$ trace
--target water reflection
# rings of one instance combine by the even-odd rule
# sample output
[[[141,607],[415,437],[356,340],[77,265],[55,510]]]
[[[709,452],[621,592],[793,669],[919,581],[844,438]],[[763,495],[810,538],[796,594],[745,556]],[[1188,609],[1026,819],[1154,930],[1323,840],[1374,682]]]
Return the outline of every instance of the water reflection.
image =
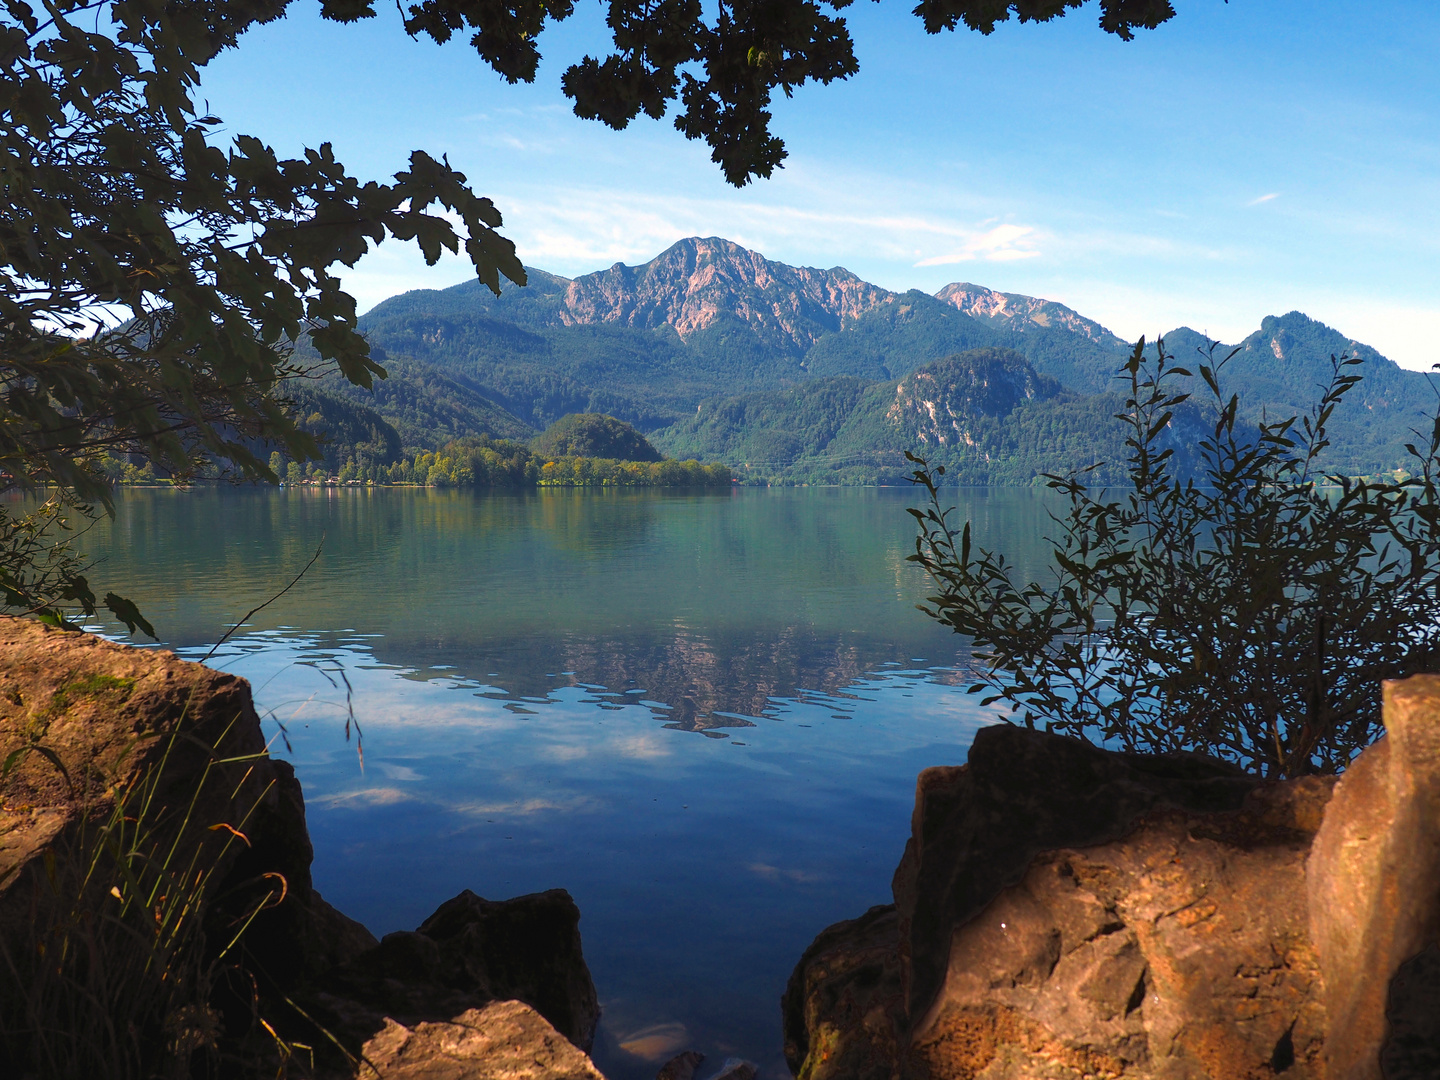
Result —
[[[416,926],[440,901],[466,888],[496,898],[563,885],[580,903],[585,947],[605,1009],[596,1060],[614,1080],[649,1080],[657,1061],[683,1042],[717,1058],[740,1053],[781,1077],[778,999],[793,962],[820,928],[883,902],[908,829],[916,772],[928,765],[959,762],[984,713],[953,684],[965,657],[955,638],[913,610],[925,587],[910,563],[909,491],[747,491],[711,496],[647,492],[506,494],[325,490],[319,491],[125,492],[117,521],[90,536],[106,589],[122,582],[173,647],[200,656],[232,621],[284,584],[324,540],[323,560],[298,588],[261,613],[213,661],[251,679],[279,751],[292,756],[306,791],[321,892],[379,933]],[[969,496],[979,533],[1031,552],[1045,531],[1044,501],[1025,491]],[[364,736],[364,769],[342,730],[352,707]]]
[[[960,762],[976,726],[988,719],[972,701],[920,670],[895,666],[853,682],[840,697],[813,692],[773,699],[726,739],[687,738],[657,722],[658,704],[603,686],[566,683],[524,700],[446,671],[416,672],[378,663],[367,639],[274,632],[248,636],[218,660],[251,680],[273,719],[285,723],[287,751],[305,786],[316,856],[315,879],[323,894],[379,933],[418,925],[440,901],[466,888],[497,898],[563,885],[580,904],[586,953],[605,1009],[595,1058],[614,1080],[649,1080],[666,1049],[680,1038],[715,1059],[736,1053],[761,1063],[768,1078],[782,1077],[778,1001],[792,965],[819,928],[888,900],[888,882],[907,835],[916,773],[930,764]],[[364,770],[341,734],[347,702],[325,671],[347,673],[364,736]]]

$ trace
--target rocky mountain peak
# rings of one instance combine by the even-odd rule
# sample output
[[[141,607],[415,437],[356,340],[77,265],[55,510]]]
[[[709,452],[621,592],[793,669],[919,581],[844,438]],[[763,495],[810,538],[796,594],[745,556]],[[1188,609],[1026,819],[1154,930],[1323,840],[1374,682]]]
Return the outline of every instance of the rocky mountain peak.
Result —
[[[671,326],[684,341],[728,317],[748,325],[764,342],[800,354],[823,334],[837,331],[893,295],[842,268],[823,270],[774,262],[727,239],[694,237],[676,243],[648,263],[634,267],[618,263],[607,270],[579,277],[567,286],[558,319],[565,325],[614,324],[647,328]]]
[[[894,398],[886,414],[890,423],[923,445],[946,447],[977,445],[971,429],[977,417],[1003,418],[1025,401],[1048,399],[1064,392],[1058,380],[1037,373],[1021,354],[1010,349],[980,348],[927,364],[898,381]]]
[[[1004,293],[966,282],[957,282],[946,286],[936,293],[936,298],[955,307],[963,313],[991,324],[1020,332],[1042,328],[1059,327],[1080,335],[1107,348],[1127,349],[1128,344],[1101,325],[1056,302],[1020,294]]]

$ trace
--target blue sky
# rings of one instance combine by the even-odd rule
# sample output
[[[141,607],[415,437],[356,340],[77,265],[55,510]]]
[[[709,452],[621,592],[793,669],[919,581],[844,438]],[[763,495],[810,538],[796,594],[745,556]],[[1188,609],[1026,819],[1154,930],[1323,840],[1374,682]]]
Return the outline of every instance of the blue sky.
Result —
[[[650,258],[682,236],[720,234],[788,264],[848,268],[884,288],[934,290],[958,280],[1059,300],[1129,339],[1186,325],[1231,342],[1254,330],[1263,316],[1299,309],[1417,369],[1440,361],[1440,9],[1432,0],[1176,0],[1177,18],[1127,44],[1097,30],[1095,3],[1047,26],[1007,24],[988,37],[964,31],[927,37],[905,3],[857,3],[848,13],[862,70],[848,82],[807,88],[772,110],[791,157],[775,177],[736,191],[723,182],[704,145],[687,141],[666,121],[639,120],[622,133],[574,117],[558,86],[564,67],[587,52],[604,54],[603,9],[591,0],[540,39],[546,60],[534,86],[506,85],[460,38],[443,47],[405,37],[393,8],[364,24],[323,23],[313,0],[298,0],[285,20],[253,31],[209,68],[202,92],[231,132],[256,134],[284,155],[327,140],[357,176],[383,179],[404,166],[412,148],[445,155],[499,206],[525,263],[569,276]],[[450,258],[429,269],[415,249],[391,241],[343,276],[364,309],[406,288],[447,286],[467,278],[466,264]]]

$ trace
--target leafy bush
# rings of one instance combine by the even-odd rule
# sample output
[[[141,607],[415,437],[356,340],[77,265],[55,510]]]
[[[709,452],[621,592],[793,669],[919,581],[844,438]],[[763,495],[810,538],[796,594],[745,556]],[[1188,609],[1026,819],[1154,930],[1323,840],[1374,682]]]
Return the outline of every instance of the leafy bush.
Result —
[[[1249,425],[1238,422],[1239,398],[1221,393],[1222,361],[1205,352],[1197,371],[1213,398],[1213,422],[1195,447],[1177,444],[1170,425],[1190,395],[1173,391],[1174,380],[1193,378],[1157,344],[1149,356],[1142,339],[1122,372],[1128,378],[1126,482],[1117,493],[1090,481],[1091,469],[1046,480],[1069,504],[1054,514],[1049,573],[1044,581],[1017,582],[1004,554],[974,547],[968,522],[957,532],[939,501],[936,470],[916,456],[913,481],[927,488],[929,507],[910,510],[920,525],[914,556],[939,589],[921,609],[975,642],[976,692],[988,691],[987,704],[1003,700],[1025,724],[1145,751],[1196,750],[1215,754],[1274,777],[1339,771],[1380,732],[1380,681],[1440,667],[1440,411],[1428,435],[1407,446],[1412,470],[1377,479],[1318,475],[1316,461],[1327,445],[1326,425],[1343,397],[1361,380],[1356,357],[1332,358],[1332,377],[1308,415]]]

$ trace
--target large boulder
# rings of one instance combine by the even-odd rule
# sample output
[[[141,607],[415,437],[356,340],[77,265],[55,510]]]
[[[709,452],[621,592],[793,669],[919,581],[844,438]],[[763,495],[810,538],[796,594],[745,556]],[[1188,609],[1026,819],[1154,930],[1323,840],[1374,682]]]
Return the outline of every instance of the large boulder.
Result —
[[[578,909],[567,891],[557,889],[503,901],[488,901],[467,890],[441,905],[415,932],[397,931],[316,979],[306,988],[331,1030],[357,1048],[392,1019],[405,1024],[450,1017],[481,1008],[494,1000],[516,1000],[531,1008],[582,1052],[590,1051],[600,1015],[596,991],[581,951]]]
[[[204,927],[204,935],[169,934],[162,948],[193,950],[185,964],[204,966],[245,927],[223,966],[244,976],[206,988],[208,1000],[160,998],[122,1018],[112,1012],[127,1003],[123,969],[105,987],[118,1001],[89,1018],[98,1026],[119,1022],[133,1058],[149,1061],[159,1044],[198,1047],[231,1037],[237,1054],[275,1045],[253,1023],[256,1006],[281,1033],[318,1048],[322,1069],[349,1076],[370,1046],[391,1055],[389,1076],[447,1075],[456,1053],[469,1064],[456,1076],[599,1077],[586,1055],[599,1018],[595,990],[582,954],[576,905],[562,889],[495,903],[466,891],[440,907],[418,931],[387,935],[383,941],[324,901],[312,886],[312,851],[300,785],[288,763],[269,758],[247,682],[160,651],[138,649],[20,619],[0,619],[0,965],[0,1055],[26,1075],[24,1061],[35,1056],[36,1000],[59,992],[65,1023],[86,1022],[62,998],[92,999],[82,986],[60,987],[37,958],[80,946],[101,951],[110,967],[136,968],[160,955],[119,914],[140,875],[140,891],[167,875],[154,903],[171,903],[181,885],[187,906],[176,925]],[[488,1046],[497,1055],[493,1069],[475,1071]],[[139,853],[120,867],[111,856],[119,849]],[[81,965],[73,978],[93,978],[101,968]],[[144,929],[149,908],[134,911]],[[316,1005],[297,1014],[291,1002]],[[154,999],[156,986],[135,984]]]
[[[1210,1080],[1272,1076],[1378,1080],[1383,1055],[1387,1077],[1423,1076],[1436,1059],[1439,1016],[1424,1011],[1440,994],[1440,859],[1440,678],[1422,677],[1387,688],[1387,737],[1356,760],[1345,777],[1265,783],[1205,757],[1113,754],[1070,739],[1004,725],[981,730],[964,767],[926,770],[919,779],[912,834],[894,880],[895,905],[823,932],[798,965],[784,997],[787,1058],[800,1080],[916,1078]]]
[[[119,800],[133,830],[128,840],[167,855],[171,869],[191,864],[208,872],[207,894],[238,908],[272,898],[246,939],[288,973],[318,973],[369,936],[356,924],[335,912],[311,889],[311,849],[298,782],[289,764],[269,758],[246,680],[181,660],[170,652],[138,649],[20,619],[0,618],[0,761],[7,765],[0,787],[0,942],[14,955],[25,955],[30,939],[60,909],[84,900],[82,883],[73,876],[94,852]]]

